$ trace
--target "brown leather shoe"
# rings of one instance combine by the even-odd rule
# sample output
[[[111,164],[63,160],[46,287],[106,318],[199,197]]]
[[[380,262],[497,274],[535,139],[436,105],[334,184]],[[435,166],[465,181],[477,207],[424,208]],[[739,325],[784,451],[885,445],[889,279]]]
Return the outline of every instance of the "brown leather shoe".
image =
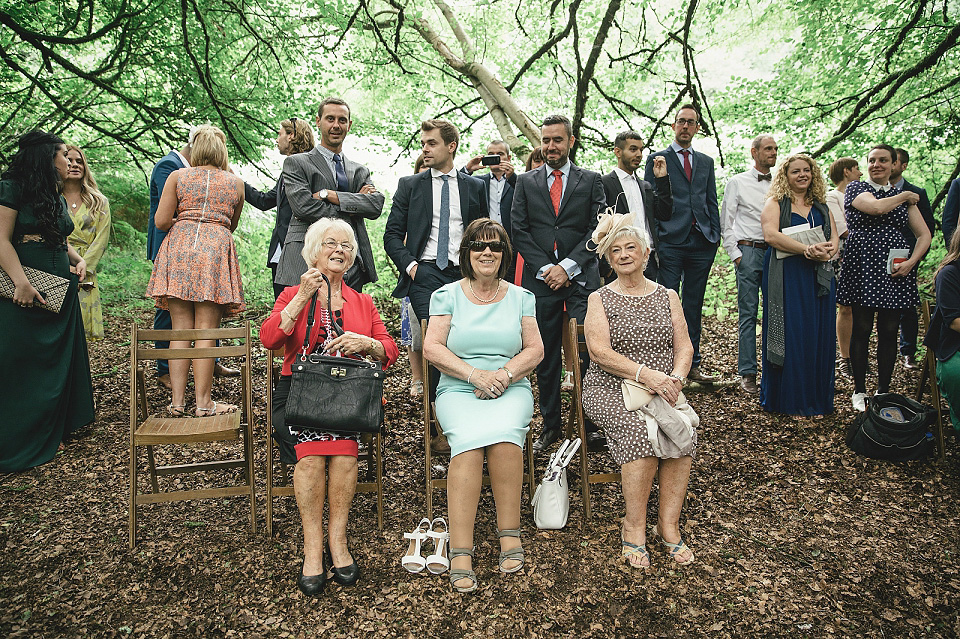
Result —
[[[237,377],[241,374],[239,369],[229,368],[223,365],[218,362],[215,366],[214,373],[214,377]]]
[[[159,384],[169,390],[172,390],[172,384],[171,379],[169,374],[165,374],[158,377],[157,380]]]
[[[756,375],[745,375],[741,376],[740,385],[745,392],[751,394],[758,394],[760,390],[756,382]]]
[[[687,378],[690,381],[702,384],[711,384],[718,381],[718,376],[703,373],[698,367],[694,367],[689,371]]]

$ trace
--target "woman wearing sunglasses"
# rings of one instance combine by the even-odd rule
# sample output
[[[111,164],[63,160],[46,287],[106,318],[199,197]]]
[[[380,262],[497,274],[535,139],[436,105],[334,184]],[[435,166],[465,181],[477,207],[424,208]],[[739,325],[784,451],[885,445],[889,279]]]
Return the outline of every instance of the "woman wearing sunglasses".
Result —
[[[500,541],[499,570],[505,574],[520,571],[525,560],[519,532],[523,465],[523,446],[533,413],[533,396],[527,376],[543,358],[543,347],[535,315],[535,299],[533,294],[504,280],[513,251],[503,225],[484,217],[470,223],[465,230],[459,252],[463,279],[439,288],[431,297],[429,326],[424,341],[424,356],[442,372],[436,398],[436,414],[452,450],[448,479],[451,584],[458,593],[475,591],[478,581],[472,567],[474,527],[482,481],[483,462],[486,456],[496,507]]]

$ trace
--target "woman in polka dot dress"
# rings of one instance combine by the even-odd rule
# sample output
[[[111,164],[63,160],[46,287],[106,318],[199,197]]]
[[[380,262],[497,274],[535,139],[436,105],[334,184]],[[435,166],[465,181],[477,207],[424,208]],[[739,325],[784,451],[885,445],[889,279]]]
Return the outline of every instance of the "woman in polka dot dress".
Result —
[[[694,554],[682,541],[679,529],[679,518],[686,491],[696,443],[695,432],[691,454],[673,458],[657,458],[648,438],[647,425],[641,412],[626,410],[620,383],[625,378],[641,382],[672,406],[676,404],[692,362],[693,350],[677,293],[645,278],[643,273],[650,252],[641,230],[632,225],[632,217],[616,214],[602,216],[593,238],[598,252],[604,256],[617,275],[615,281],[590,295],[585,323],[585,335],[591,362],[583,384],[583,409],[592,421],[603,428],[613,460],[621,465],[622,483],[626,512],[622,532],[622,553],[634,568],[650,567],[650,556],[645,547],[647,502],[655,475],[660,474],[658,524],[653,533],[661,537],[673,560],[680,565],[693,562]]]
[[[866,372],[870,336],[876,316],[878,339],[877,351],[878,393],[888,393],[897,351],[897,335],[902,309],[917,307],[920,303],[916,280],[916,266],[930,247],[931,235],[916,205],[919,198],[915,193],[902,191],[889,184],[894,148],[881,144],[872,148],[868,156],[868,180],[848,184],[844,198],[846,217],[850,234],[845,245],[844,264],[839,280],[837,302],[853,308],[853,327],[850,346],[851,365],[855,386],[852,402],[855,409],[864,412],[866,397]],[[894,266],[892,273],[887,273],[887,261],[891,249],[910,249],[900,230],[908,225],[918,239],[914,249],[907,259]]]

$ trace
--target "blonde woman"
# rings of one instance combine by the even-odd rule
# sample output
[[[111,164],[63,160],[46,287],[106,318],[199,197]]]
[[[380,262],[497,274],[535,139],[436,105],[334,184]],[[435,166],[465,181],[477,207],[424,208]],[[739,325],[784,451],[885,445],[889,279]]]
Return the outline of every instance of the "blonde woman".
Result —
[[[834,408],[834,362],[836,345],[835,284],[831,261],[838,251],[839,241],[825,198],[826,189],[821,170],[810,156],[799,154],[788,157],[775,172],[767,201],[761,213],[761,222],[767,247],[762,278],[763,304],[762,376],[760,399],[764,410],[793,415],[814,416],[832,413]],[[811,242],[791,232],[783,232],[798,228],[822,230],[825,241]]]
[[[109,240],[111,225],[109,203],[98,187],[83,150],[75,145],[66,145],[68,166],[62,193],[68,205],[68,210],[74,225],[74,230],[69,237],[69,242],[84,259],[87,265],[86,278],[80,283],[79,298],[85,333],[88,340],[102,339],[104,335],[102,310],[96,270]]]
[[[239,266],[232,235],[237,226],[244,201],[244,182],[227,171],[228,159],[224,133],[217,127],[205,125],[198,128],[191,147],[191,167],[173,171],[166,181],[155,217],[156,228],[168,232],[157,255],[146,295],[155,299],[157,307],[169,309],[173,329],[218,328],[223,316],[238,314],[245,309]],[[237,406],[217,403],[211,399],[214,359],[193,359],[196,400],[196,416],[207,416],[236,410]],[[185,410],[185,392],[191,359],[169,361],[173,396],[169,411],[180,416]],[[213,347],[215,340],[195,340],[195,348]],[[189,348],[189,341],[171,341],[170,348]]]

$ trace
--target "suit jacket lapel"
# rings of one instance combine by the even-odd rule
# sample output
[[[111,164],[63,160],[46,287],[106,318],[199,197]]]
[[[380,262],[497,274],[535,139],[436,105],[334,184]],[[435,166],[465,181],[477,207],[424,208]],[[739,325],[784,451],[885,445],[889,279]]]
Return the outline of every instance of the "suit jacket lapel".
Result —
[[[667,163],[673,163],[679,175],[686,179],[686,173],[678,155],[673,149],[669,148],[665,151]]]
[[[335,177],[331,172],[328,163],[317,148],[315,148],[307,154],[307,156],[311,162],[318,170],[328,187],[335,189],[337,188],[337,183]]]
[[[564,190],[558,213],[558,217],[563,214],[565,206],[569,201],[573,192],[577,187],[582,177],[582,170],[575,165],[571,165],[571,168],[568,177],[566,186]]]
[[[360,165],[357,163],[350,160],[341,153],[342,160],[343,158],[344,167],[348,180],[349,187],[352,192],[358,192],[360,186],[353,183]]]
[[[553,212],[553,204],[550,195],[549,188],[547,185],[547,178],[549,174],[548,169],[548,165],[544,164],[536,170],[539,174],[535,176],[535,180],[538,186],[545,205],[550,212]]]
[[[461,222],[464,228],[471,221],[469,207],[469,192],[468,194],[469,185],[468,180],[457,177],[460,206]],[[484,195],[486,198],[486,191]]]

